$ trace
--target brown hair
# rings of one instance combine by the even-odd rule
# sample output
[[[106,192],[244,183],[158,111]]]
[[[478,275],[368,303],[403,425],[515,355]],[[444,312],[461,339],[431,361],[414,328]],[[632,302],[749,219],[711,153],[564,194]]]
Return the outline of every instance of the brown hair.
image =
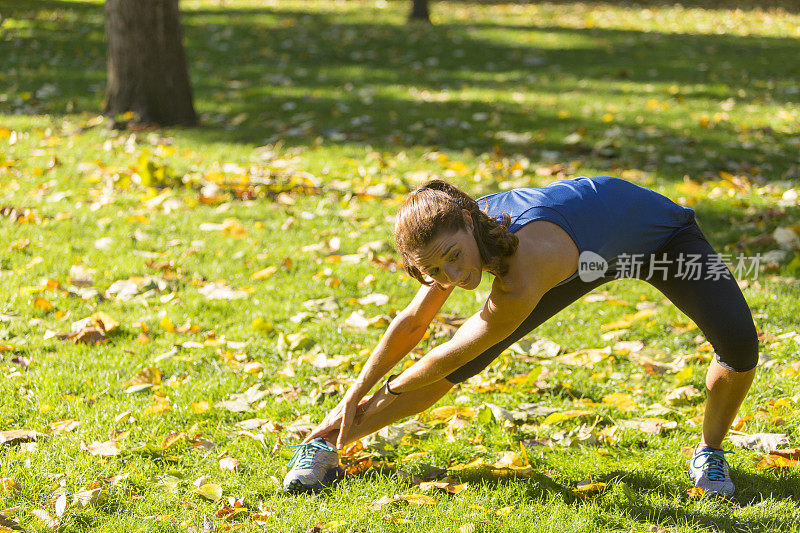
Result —
[[[482,262],[487,265],[489,271],[497,276],[504,276],[508,270],[506,258],[514,254],[518,244],[518,238],[508,230],[510,223],[510,216],[505,213],[500,221],[490,217],[480,209],[476,201],[455,186],[441,180],[433,179],[414,191],[406,198],[397,215],[394,230],[396,248],[401,255],[404,268],[413,277],[425,285],[431,285],[420,270],[413,264],[411,257],[413,253],[425,247],[442,232],[456,232],[466,228],[462,211],[466,208],[472,219],[475,237]]]

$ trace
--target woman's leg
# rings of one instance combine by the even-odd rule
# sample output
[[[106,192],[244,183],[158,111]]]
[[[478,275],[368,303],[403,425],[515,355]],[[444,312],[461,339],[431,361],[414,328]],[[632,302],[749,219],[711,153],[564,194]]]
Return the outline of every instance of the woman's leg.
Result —
[[[667,259],[668,267],[666,278],[658,272],[647,280],[658,289],[684,313],[696,323],[717,353],[708,370],[705,381],[707,397],[701,444],[719,449],[753,381],[758,360],[758,339],[750,310],[735,279],[728,269],[714,269],[722,263],[698,227],[679,234],[655,255],[657,260]],[[689,267],[689,261],[701,266],[695,270]]]
[[[724,368],[716,360],[712,360],[705,379],[707,397],[707,401],[704,414],[703,431],[700,445],[715,448],[721,448],[723,440],[734,420],[755,376],[756,370],[755,368],[745,372],[738,372]]]

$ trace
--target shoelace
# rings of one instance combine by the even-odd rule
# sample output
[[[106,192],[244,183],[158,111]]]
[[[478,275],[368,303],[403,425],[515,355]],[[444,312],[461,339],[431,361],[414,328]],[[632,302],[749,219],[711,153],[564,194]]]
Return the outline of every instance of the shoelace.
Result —
[[[290,448],[297,448],[295,451],[293,456],[288,465],[290,469],[297,463],[297,467],[302,469],[311,467],[313,464],[318,451],[330,451],[329,446],[321,442],[315,440],[308,443],[286,446]]]
[[[709,480],[718,482],[725,481],[725,469],[726,463],[725,454],[734,453],[730,451],[711,449],[706,449],[696,453],[692,460],[693,467],[700,469],[707,465],[707,476]],[[696,462],[699,459],[705,459],[699,466]]]

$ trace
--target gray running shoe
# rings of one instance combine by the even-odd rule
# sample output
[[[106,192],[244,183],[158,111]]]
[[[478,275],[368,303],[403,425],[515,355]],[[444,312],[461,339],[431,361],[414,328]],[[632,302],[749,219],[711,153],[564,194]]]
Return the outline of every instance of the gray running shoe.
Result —
[[[344,471],[340,464],[337,450],[321,437],[304,444],[289,446],[297,449],[288,465],[290,469],[283,480],[283,487],[285,492],[318,492],[331,486],[343,477]]]
[[[706,446],[697,446],[694,455],[688,463],[688,473],[695,486],[701,488],[707,493],[728,497],[732,496],[735,491],[735,487],[730,477],[729,467],[724,455],[732,452]]]

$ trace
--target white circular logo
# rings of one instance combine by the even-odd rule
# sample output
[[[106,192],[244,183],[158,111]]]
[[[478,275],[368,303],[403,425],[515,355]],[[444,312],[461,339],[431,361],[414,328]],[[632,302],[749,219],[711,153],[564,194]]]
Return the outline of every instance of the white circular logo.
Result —
[[[579,260],[578,273],[581,280],[585,282],[590,282],[600,278],[605,274],[608,268],[608,264],[606,260],[596,253],[589,251],[585,251],[580,253]]]

